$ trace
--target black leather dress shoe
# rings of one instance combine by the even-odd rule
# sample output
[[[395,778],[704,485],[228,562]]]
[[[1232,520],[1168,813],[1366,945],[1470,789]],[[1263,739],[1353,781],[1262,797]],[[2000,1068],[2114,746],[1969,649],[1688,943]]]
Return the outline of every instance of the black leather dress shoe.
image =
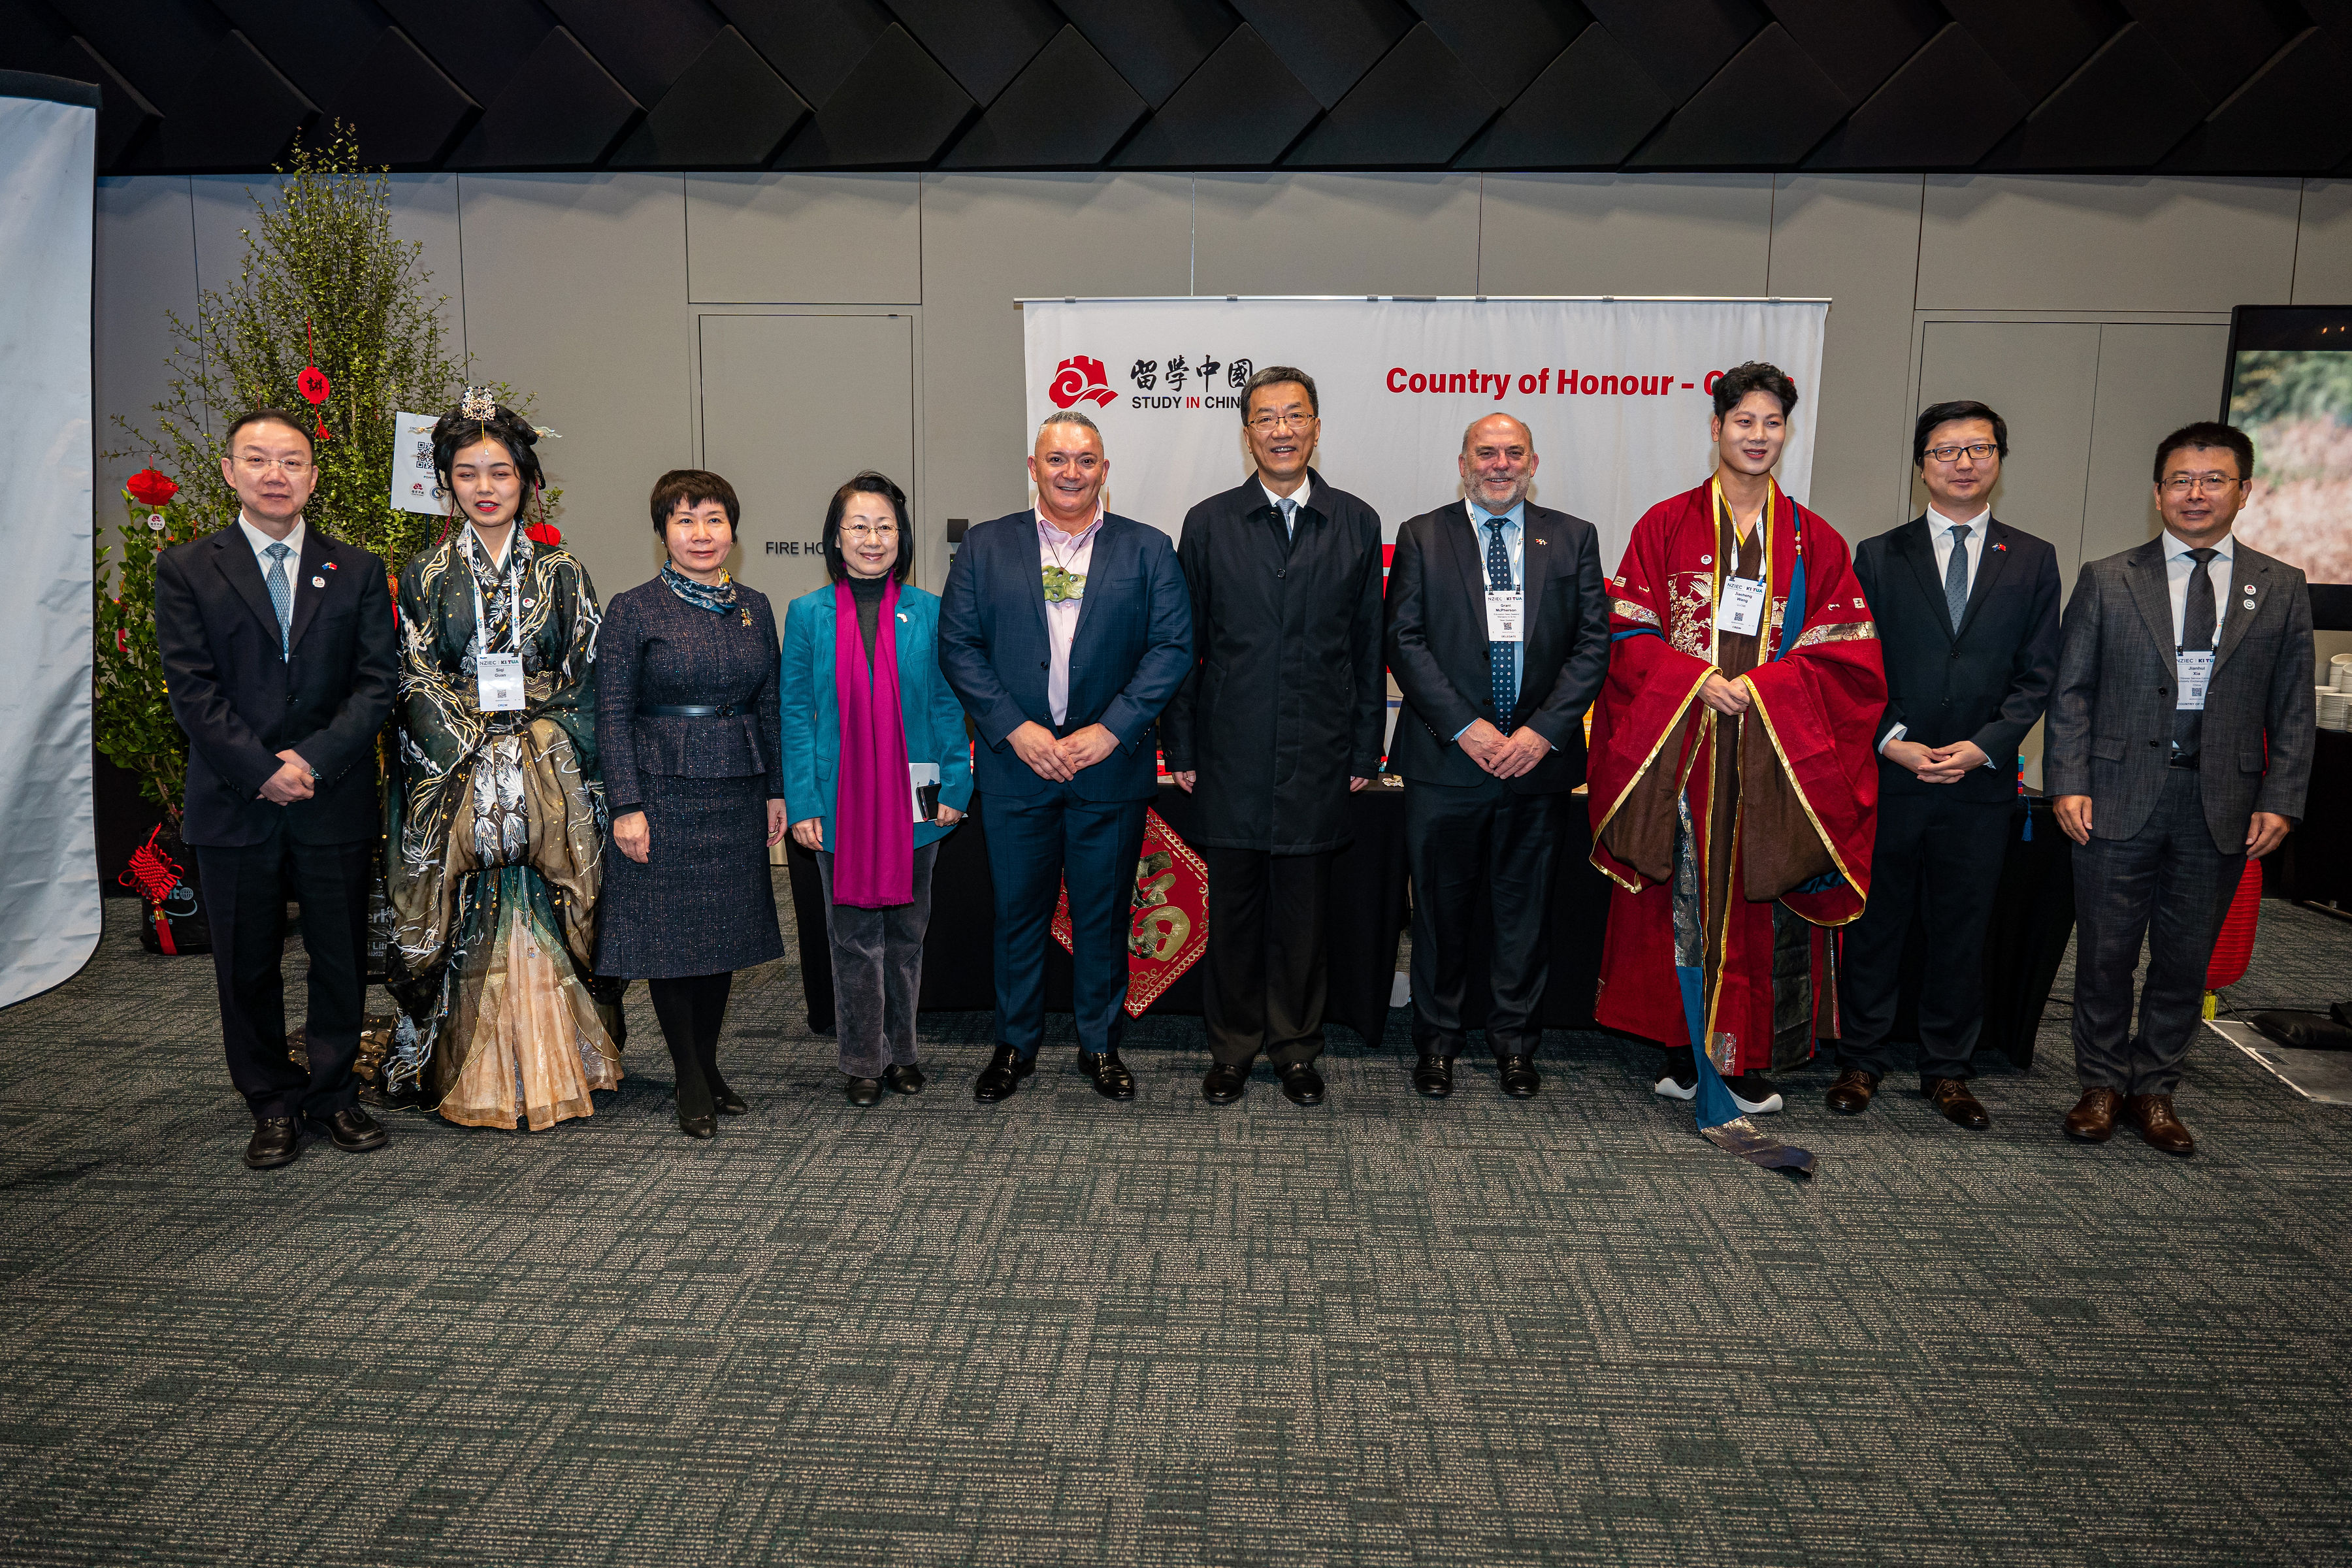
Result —
[[[1923,1091],[1948,1121],[1971,1131],[1985,1131],[1990,1127],[1990,1114],[1969,1091],[1964,1079],[1937,1077],[1923,1082]]]
[[[355,1105],[336,1111],[325,1118],[314,1118],[325,1126],[335,1147],[345,1152],[364,1152],[383,1148],[388,1142],[388,1132],[366,1110]]]
[[[845,1098],[850,1104],[862,1108],[873,1106],[880,1100],[883,1091],[882,1081],[878,1079],[861,1077],[851,1077],[846,1080],[844,1090]]]
[[[1540,1079],[1531,1057],[1523,1055],[1507,1055],[1496,1057],[1499,1088],[1506,1097],[1521,1100],[1534,1097],[1540,1089]]]
[[[380,1082],[362,1087],[357,1098],[362,1104],[377,1109],[394,1110],[418,1109],[423,1107],[425,1099],[420,1084],[412,1084],[397,1089],[390,1089]]]
[[[1420,1054],[1412,1077],[1413,1087],[1423,1096],[1433,1099],[1448,1098],[1452,1092],[1454,1058],[1425,1054]]]
[[[689,1116],[680,1114],[679,1124],[681,1131],[690,1138],[705,1140],[714,1138],[717,1129],[717,1120],[714,1114]]]
[[[1282,1091],[1286,1099],[1299,1106],[1319,1105],[1325,1099],[1325,1084],[1318,1072],[1310,1063],[1296,1063],[1281,1068]]]
[[[1108,1100],[1123,1102],[1133,1100],[1136,1090],[1134,1077],[1119,1059],[1116,1048],[1099,1053],[1078,1052],[1078,1071],[1091,1080],[1097,1094]]]
[[[721,1087],[715,1091],[713,1098],[715,1110],[719,1113],[733,1116],[747,1114],[749,1108],[747,1102],[731,1089]]]
[[[289,1116],[257,1119],[254,1131],[244,1155],[244,1162],[248,1168],[257,1170],[274,1168],[292,1163],[299,1153],[299,1139],[297,1121]]]
[[[1016,1091],[1021,1080],[1030,1077],[1035,1070],[1034,1057],[1023,1058],[1010,1046],[999,1045],[988,1067],[978,1075],[973,1087],[973,1099],[982,1103],[994,1103],[1008,1098]]]
[[[1236,1103],[1244,1097],[1250,1074],[1249,1066],[1220,1062],[1213,1065],[1202,1079],[1202,1098],[1211,1104],[1222,1106]]]
[[[920,1092],[927,1081],[919,1066],[911,1064],[903,1065],[892,1064],[885,1068],[881,1080],[886,1087],[898,1093],[910,1096]]]

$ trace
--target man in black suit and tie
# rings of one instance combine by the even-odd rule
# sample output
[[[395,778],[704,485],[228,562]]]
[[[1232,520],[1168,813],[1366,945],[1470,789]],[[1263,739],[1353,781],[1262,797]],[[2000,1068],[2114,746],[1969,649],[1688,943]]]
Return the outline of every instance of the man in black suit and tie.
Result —
[[[2214,421],[2177,429],[2158,446],[2153,487],[2165,528],[2155,541],[2083,566],[2064,614],[2059,673],[2050,707],[2044,782],[2061,826],[2075,843],[2076,974],[2073,1037],[2082,1096],[2063,1126],[2074,1141],[2104,1143],[2123,1119],[2154,1149],[2190,1155],[2195,1140],[2172,1106],[2183,1060],[2200,1023],[2204,974],[2246,860],[2274,850],[2303,811],[2315,742],[2312,610],[2303,572],[2233,540],[2232,524],[2249,497],[2255,452],[2243,432]],[[2144,938],[2147,962],[2134,1033],[2132,991]]]
[[[1565,798],[1585,777],[1582,717],[1600,689],[1608,667],[1608,607],[1595,529],[1587,521],[1528,501],[1538,461],[1530,432],[1512,416],[1493,414],[1469,426],[1457,462],[1465,498],[1410,520],[1400,528],[1391,565],[1385,639],[1388,663],[1406,702],[1391,743],[1390,767],[1407,780],[1407,852],[1413,889],[1412,963],[1417,1091],[1434,1099],[1451,1094],[1453,1060],[1464,1047],[1469,935],[1486,901],[1494,931],[1486,1034],[1505,1095],[1528,1099],[1540,1088],[1535,1065],[1548,971],[1551,892]]]
[[[1860,1114],[1890,1068],[1903,945],[1916,916],[1923,917],[1934,945],[1921,982],[1917,1063],[1923,1092],[1951,1122],[1981,1131],[1990,1119],[1966,1084],[1982,1018],[1981,950],[2011,822],[2018,749],[2045,707],[2058,662],[2060,580],[2053,546],[1992,518],[1988,500],[2009,447],[2005,421],[1983,403],[1958,400],[1928,406],[1915,424],[1914,460],[1931,501],[1922,517],[1860,543],[1853,568],[1874,615],[1885,666],[1889,699],[1878,729],[1879,804],[1867,908],[1843,936],[1838,1077],[1824,1098],[1832,1111]]]
[[[310,439],[292,415],[266,408],[242,416],[228,431],[222,475],[241,501],[236,524],[168,549],[158,558],[154,616],[172,710],[191,742],[182,832],[195,855],[207,902],[228,1068],[257,1123],[244,1160],[254,1170],[284,1165],[298,1157],[301,1119],[321,1122],[338,1148],[353,1152],[383,1147],[387,1134],[357,1102],[353,1069],[362,1026],[368,907],[379,821],[374,742],[390,712],[397,680],[396,632],[383,564],[374,556],[306,527],[302,510],[317,480]],[[306,1068],[289,1056],[281,969],[288,889],[302,906],[301,928],[309,963]]]

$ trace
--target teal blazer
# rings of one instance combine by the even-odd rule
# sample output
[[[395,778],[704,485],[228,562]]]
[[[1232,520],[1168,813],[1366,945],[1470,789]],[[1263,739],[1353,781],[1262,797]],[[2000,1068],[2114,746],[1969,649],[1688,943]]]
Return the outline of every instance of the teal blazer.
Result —
[[[836,625],[833,584],[791,601],[786,612],[781,664],[780,697],[784,786],[789,823],[820,816],[827,850],[836,844],[835,824],[840,737],[835,658]],[[894,631],[908,762],[935,762],[940,769],[940,804],[968,812],[972,791],[970,749],[961,706],[940,672],[937,658],[938,595],[903,583],[899,588]],[[915,826],[913,843],[919,848],[953,831],[933,821]]]

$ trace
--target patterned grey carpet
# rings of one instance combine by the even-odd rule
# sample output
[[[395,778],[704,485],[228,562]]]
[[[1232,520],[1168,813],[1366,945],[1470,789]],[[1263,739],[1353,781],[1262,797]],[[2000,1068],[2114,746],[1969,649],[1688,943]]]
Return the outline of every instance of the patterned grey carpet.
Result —
[[[927,1018],[933,1091],[862,1113],[845,1105],[788,963],[741,980],[724,1056],[754,1110],[702,1144],[675,1131],[666,1060],[638,989],[626,1083],[588,1120],[523,1136],[398,1118],[388,1151],[353,1158],[314,1144],[291,1169],[254,1175],[236,1160],[249,1126],[219,1060],[207,961],[144,957],[119,902],[100,957],[68,985],[0,1015],[0,1563],[293,1564],[1923,1563],[2080,1564],[2352,1561],[2351,1112],[2308,1104],[2216,1038],[2199,1045],[2180,1105],[2205,1144],[2195,1160],[2065,1143],[2064,1010],[2053,1007],[2035,1071],[1983,1079],[1992,1132],[1952,1130],[1902,1083],[1857,1121],[1821,1110],[1822,1069],[1796,1077],[1778,1131],[1822,1157],[1810,1187],[1717,1154],[1647,1088],[1648,1052],[1597,1037],[1552,1036],[1539,1100],[1504,1101],[1488,1066],[1442,1105],[1412,1095],[1403,1013],[1378,1045],[1335,1038],[1328,1106],[1298,1111],[1262,1076],[1239,1109],[1204,1106],[1196,1024],[1148,1019],[1134,1037],[1139,1101],[1114,1108],[1067,1072],[1067,1019],[1037,1080],[1001,1109],[971,1101],[987,1018]],[[2352,976],[2352,927],[2273,902],[2238,1009],[2326,1001]]]

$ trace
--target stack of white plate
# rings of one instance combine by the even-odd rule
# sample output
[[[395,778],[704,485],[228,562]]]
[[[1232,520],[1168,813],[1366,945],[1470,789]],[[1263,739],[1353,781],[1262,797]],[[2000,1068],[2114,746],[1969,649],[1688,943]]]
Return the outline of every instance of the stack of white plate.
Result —
[[[2334,655],[2330,660],[2330,669],[2333,688],[2338,691],[2352,692],[2352,652]]]
[[[2331,687],[2315,688],[2316,707],[2316,726],[2322,730],[2345,731],[2352,728],[2352,721],[2347,721],[2347,705],[2352,705],[2352,692]]]

